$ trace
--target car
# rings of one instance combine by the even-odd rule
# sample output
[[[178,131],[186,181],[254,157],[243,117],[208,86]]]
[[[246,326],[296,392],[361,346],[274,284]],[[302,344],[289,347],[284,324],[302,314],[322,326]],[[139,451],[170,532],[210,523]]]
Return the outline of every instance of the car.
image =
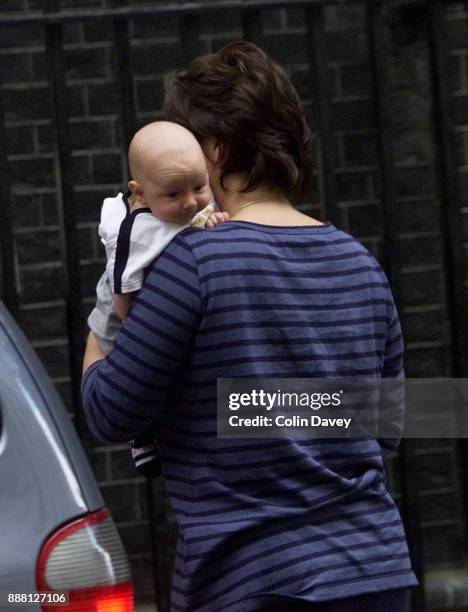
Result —
[[[128,559],[112,517],[105,505],[81,443],[65,407],[34,351],[4,305],[0,301],[0,353],[2,357],[0,375],[0,612],[12,612],[17,605],[21,611],[130,612],[134,611],[134,600]]]

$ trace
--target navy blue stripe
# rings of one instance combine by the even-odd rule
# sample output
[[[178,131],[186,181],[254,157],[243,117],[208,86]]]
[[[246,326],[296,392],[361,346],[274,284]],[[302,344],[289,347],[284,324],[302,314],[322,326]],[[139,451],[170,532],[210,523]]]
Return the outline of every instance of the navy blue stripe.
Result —
[[[289,295],[309,295],[318,294],[327,295],[336,293],[341,295],[346,292],[358,292],[365,289],[382,288],[387,286],[385,282],[374,281],[376,282],[357,283],[359,284],[333,286],[309,287],[302,288],[288,287],[287,291]],[[230,287],[213,290],[208,291],[208,297],[212,298],[224,295],[238,295],[244,288],[240,285],[230,286]],[[271,294],[272,290],[272,284],[268,286],[255,286],[255,293],[258,294],[266,293]],[[284,287],[278,287],[280,290]]]
[[[130,372],[124,367],[123,367],[115,360],[113,355],[112,357],[108,357],[108,362],[115,370],[117,372],[123,377],[134,382],[139,386],[143,387],[152,391],[157,388],[153,382],[148,382],[140,377],[135,375]],[[169,370],[165,370],[161,368],[157,368],[158,374],[168,375]],[[120,351],[123,352],[122,348],[120,346]],[[115,355],[115,350],[112,354]]]
[[[146,288],[152,291],[157,293],[160,297],[165,299],[169,302],[181,308],[193,316],[197,316],[197,311],[193,307],[189,306],[182,300],[177,299],[173,295],[168,292],[163,290],[159,287],[158,287],[147,281],[146,284]]]
[[[293,448],[289,439],[264,439],[248,444],[242,444],[241,440],[232,441],[223,439],[224,445],[218,448],[213,448],[211,454],[240,454],[244,459],[246,451],[264,453],[265,450],[280,449],[292,449],[295,455],[303,446],[308,451],[306,456],[313,459],[327,460],[356,459],[374,456],[379,453],[375,451],[353,452],[344,452],[340,449],[325,453],[322,449],[323,441],[315,439],[295,441]],[[180,443],[171,442],[171,447],[178,448],[183,451],[193,452],[193,446]],[[333,444],[342,445],[341,439],[327,439],[326,443],[327,447]],[[363,441],[353,440],[348,440],[347,447],[351,446],[355,444],[361,445]],[[187,414],[186,411],[178,415],[186,418]],[[318,451],[316,456],[311,453],[316,447]],[[197,415],[191,415],[192,419]]]
[[[293,364],[290,364],[288,369],[278,367],[277,370],[270,370],[265,373],[258,368],[246,367],[253,364],[243,363],[239,364],[239,370],[236,378],[289,378],[308,377],[310,374],[310,369],[306,366],[313,361],[303,362],[297,361]],[[381,366],[377,365],[372,368],[362,368],[354,367],[350,369],[342,367],[328,370],[315,366],[314,378],[339,378],[354,377],[369,378],[378,377],[381,373]],[[198,376],[196,380],[191,380],[190,383],[192,390],[203,390],[210,382],[209,372],[204,377]],[[229,372],[221,371],[219,377],[226,378]],[[304,365],[303,371],[299,368]]]
[[[386,317],[382,316],[374,316],[370,317],[366,317],[341,319],[337,319],[329,321],[320,321],[320,327],[332,327],[349,324],[360,324],[369,323],[374,324],[386,321]],[[200,334],[207,334],[222,331],[220,332],[225,332],[238,329],[239,325],[235,323],[228,323],[228,324],[208,326],[201,327]],[[257,322],[243,324],[243,329],[257,329],[277,328],[278,324],[275,320],[274,322],[266,321],[255,321]],[[283,325],[286,328],[304,328],[304,320],[299,321],[284,321]],[[358,334],[355,338],[359,339]]]
[[[127,213],[120,225],[117,241],[114,268],[114,293],[122,294],[122,280],[123,274],[127,265],[128,259],[130,252],[131,234],[134,222],[138,214],[144,213],[151,214],[150,208],[140,208],[130,212],[127,197],[124,197],[124,201],[127,208]]]
[[[221,248],[220,253],[226,253],[225,246],[230,244],[237,245],[248,244],[258,246],[272,246],[272,244],[279,248],[297,248],[297,241],[293,239],[289,240],[271,240],[259,238],[257,235],[253,234],[251,238],[245,237],[240,231],[236,237],[230,238],[212,233],[208,238],[204,238],[205,234],[198,231],[194,233],[201,239],[197,240],[190,240],[194,248],[198,250],[202,247]],[[357,243],[351,238],[340,239],[332,240],[326,239],[321,241],[314,239],[310,246],[313,248],[317,248],[321,246],[340,245],[353,244],[354,247]]]
[[[370,299],[353,302],[334,304],[327,303],[309,304],[300,303],[294,304],[281,304],[277,302],[272,304],[262,304],[248,303],[236,304],[209,309],[207,309],[206,314],[215,315],[230,313],[243,310],[249,310],[253,311],[260,310],[263,312],[268,311],[303,311],[305,307],[310,311],[342,310],[368,306],[374,307],[381,305],[387,306],[392,303],[384,299]]]
[[[391,357],[384,360],[385,367],[388,373],[389,367],[390,366],[392,365],[390,364],[397,364],[399,365],[401,358],[401,352],[400,352],[395,355]],[[397,372],[398,368],[396,368]]]
[[[136,342],[143,348],[152,353],[159,356],[173,361],[177,361],[177,357],[173,356],[167,351],[163,352],[156,346],[148,342],[144,339],[135,335],[123,326],[120,333],[127,337],[131,340]],[[118,348],[119,343],[117,338],[115,345]]]
[[[404,569],[388,572],[384,572],[372,573],[366,576],[361,576],[353,578],[345,579],[341,582],[344,584],[347,584],[366,581],[371,580],[375,581],[377,577],[393,577],[407,573],[409,573],[410,566],[409,560]],[[334,581],[326,581],[321,584],[322,588],[333,585]],[[395,558],[394,556],[390,555],[387,560]],[[412,585],[416,584],[415,580]],[[385,560],[382,561],[385,562]]]
[[[402,339],[402,337],[400,333],[398,333],[395,337],[387,341],[386,346],[386,348],[387,350],[391,348],[392,346],[397,345],[401,345]]]
[[[115,428],[122,432],[129,430],[122,426],[122,424],[125,420],[133,422],[136,418],[133,413],[128,410],[126,410],[124,406],[116,403],[107,395],[105,391],[101,391],[100,398],[101,404],[107,406],[120,415],[124,418]],[[141,423],[143,419],[138,419]],[[104,413],[104,419],[105,417],[105,411]]]
[[[90,417],[95,430],[97,434],[100,439],[106,442],[111,442],[113,438],[109,438],[104,432],[99,421],[96,418],[95,414],[92,411]],[[93,391],[91,395],[91,400],[93,405],[97,405],[96,397],[96,393]],[[107,423],[106,414],[101,415],[105,422]]]
[[[138,327],[142,327],[145,331],[141,332],[143,333],[150,332],[160,337],[161,343],[165,344],[170,343],[179,347],[185,347],[185,343],[183,339],[179,339],[165,332],[161,329],[157,327],[150,324],[145,320],[132,311],[132,319],[133,323],[137,323]],[[138,299],[137,297],[135,301]]]
[[[369,357],[375,357],[379,355],[379,351],[363,351],[359,352],[338,354],[329,354],[325,355],[312,353],[304,355],[292,354],[292,353],[269,356],[258,355],[253,357],[226,359],[218,359],[218,367],[225,367],[235,365],[273,363],[283,363],[288,360],[290,363],[305,362],[320,362],[333,361],[339,364],[340,361],[362,359]],[[210,361],[194,364],[191,371],[205,370],[210,362]],[[375,368],[371,370],[369,371],[375,371]]]
[[[348,252],[318,257],[314,257],[313,260],[309,257],[299,258],[279,256],[276,255],[277,260],[287,263],[297,263],[301,264],[305,263],[310,265],[322,262],[327,262],[356,259],[358,257],[372,257],[367,253],[363,252],[361,249]],[[269,261],[271,260],[271,254],[264,253],[260,253],[253,251],[243,251],[236,253],[237,257],[249,258],[251,257],[260,260],[265,259]],[[200,265],[213,260],[213,255],[211,254],[197,259],[197,264]]]
[[[125,193],[123,191],[121,192],[124,193],[124,194],[122,198],[126,209],[126,213],[130,215],[131,209],[129,201],[129,197],[131,196],[131,193],[129,192]],[[148,209],[147,209],[145,210],[150,210]]]
[[[189,322],[181,322],[177,317],[170,314],[164,310],[160,308],[155,306],[150,302],[146,300],[138,294],[138,295],[133,301],[144,307],[156,315],[166,322],[170,322],[180,329],[191,333],[192,328]],[[155,331],[155,333],[159,334],[159,331]],[[158,328],[154,328],[155,330]]]
[[[197,267],[184,261],[177,257],[166,251],[162,255],[163,261],[170,262],[174,263],[176,267],[182,268],[195,275],[197,274]]]
[[[252,340],[243,339],[226,342],[222,342],[211,344],[197,344],[197,353],[199,354],[211,351],[219,351],[223,349],[237,348],[243,346],[252,346],[267,347],[271,346],[271,340],[263,339],[258,339]],[[345,343],[356,343],[357,340],[361,341],[370,340],[382,340],[386,335],[382,333],[361,334],[358,339],[354,336],[345,337],[347,336],[321,338],[321,343],[325,342],[330,345]],[[287,338],[287,346],[310,344],[314,342],[316,338],[312,336],[303,336],[296,338]]]
[[[157,277],[160,281],[162,277],[163,278],[169,281],[173,284],[184,289],[188,292],[193,294],[198,297],[200,292],[191,284],[183,281],[180,277],[175,274],[171,274],[162,268],[158,268]],[[154,288],[157,293],[157,286],[153,286],[149,281],[151,278],[151,272],[148,276],[148,286]],[[159,257],[162,259],[166,256],[164,254]],[[176,272],[176,270],[173,271]]]
[[[311,279],[341,277],[371,272],[374,273],[378,272],[378,268],[373,266],[362,266],[360,267],[347,270],[318,272],[309,271],[305,272],[301,272],[277,270],[273,271],[252,268],[246,269],[233,269],[211,272],[206,274],[200,275],[200,281],[203,282],[225,276],[228,271],[230,276],[255,277],[267,278],[271,276],[273,278],[286,278],[284,279],[298,278]]]
[[[276,371],[272,369],[265,371],[264,369],[248,367],[250,364],[240,364],[236,378],[287,378],[310,377],[310,368],[307,367],[310,362],[302,362],[298,361],[293,364],[289,365],[288,369],[280,369],[279,364]],[[380,365],[370,368],[363,368],[353,367],[351,370],[342,366],[340,368],[327,370],[320,368],[315,364],[315,369],[313,378],[340,378],[353,377],[370,378],[379,377],[382,373],[382,369]],[[202,393],[210,383],[209,372],[202,377],[199,373],[196,378],[190,381],[191,392]],[[220,377],[225,379],[229,375],[228,371],[221,370]]]
[[[353,528],[348,532],[352,533],[357,528],[355,524],[355,520],[375,514],[379,517],[379,526],[383,521],[380,515],[386,512],[393,512],[393,507],[386,505],[382,506],[378,505],[367,511],[356,511],[352,512],[344,510],[340,516],[333,515],[333,516],[328,515],[324,517],[313,518],[314,524],[318,527],[323,527],[332,523],[349,521],[349,524],[353,524]],[[247,546],[251,543],[259,542],[270,537],[275,537],[284,531],[286,525],[282,524],[275,528],[268,524],[259,529],[255,529],[246,535],[242,533],[240,543],[242,547]],[[186,544],[191,545],[218,537],[222,538],[228,536],[232,531],[221,532],[219,531],[213,534],[186,538]],[[307,513],[299,519],[290,519],[287,524],[292,529],[298,528],[306,524],[311,521],[315,511],[311,507]],[[251,518],[247,516],[246,518],[225,520],[215,523],[215,526],[222,525],[230,525],[238,520],[240,522],[248,521],[251,522]],[[195,522],[186,524],[192,529],[214,525],[210,522]],[[323,530],[324,537],[326,537],[327,530]]]
[[[113,391],[115,396],[120,395],[124,399],[140,403],[141,407],[146,406],[150,406],[154,407],[154,399],[143,399],[138,395],[134,393],[128,391],[128,389],[119,384],[115,382],[115,380],[108,377],[101,371],[99,373],[99,378],[106,382],[108,386],[110,391]],[[134,419],[138,419],[137,415],[133,415]],[[134,433],[137,433],[140,428],[136,429]],[[116,423],[118,423],[120,419],[116,419]],[[103,394],[103,391],[101,391],[101,399]],[[121,372],[119,369],[119,379]],[[154,390],[158,387],[154,386]],[[114,402],[117,404],[119,402]]]
[[[163,369],[145,361],[145,360],[140,358],[135,354],[126,349],[121,345],[117,344],[115,348],[116,352],[120,353],[129,359],[133,364],[140,365],[149,373],[159,375],[159,374],[166,375],[170,375],[171,370],[167,368]],[[111,363],[118,369],[117,363],[110,360],[108,361]],[[141,379],[135,377],[136,378],[133,379],[137,381]],[[150,385],[150,388],[153,388],[153,385]]]
[[[214,462],[197,462],[169,455],[171,465],[179,465],[194,468],[201,470],[206,468],[211,469],[225,470],[226,466],[223,464],[218,465]],[[271,464],[267,459],[262,461],[250,462],[239,462],[239,465],[234,463],[228,467],[230,471],[243,471],[256,468],[265,467]],[[276,458],[276,463],[274,464],[278,467],[282,464],[301,461],[309,457],[305,452],[304,454],[297,454],[289,456]]]

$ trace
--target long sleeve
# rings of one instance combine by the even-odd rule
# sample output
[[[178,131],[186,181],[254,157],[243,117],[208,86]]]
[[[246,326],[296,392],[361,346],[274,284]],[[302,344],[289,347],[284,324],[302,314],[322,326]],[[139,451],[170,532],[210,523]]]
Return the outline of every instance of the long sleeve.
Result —
[[[127,319],[116,339],[114,347],[106,358],[93,364],[85,373],[82,383],[82,398],[88,425],[95,436],[105,441],[129,440],[140,430],[155,420],[166,406],[168,393],[175,385],[186,359],[201,317],[201,305],[197,267],[192,254],[182,237],[178,235],[153,264],[142,288],[135,300]]]
[[[405,398],[404,345],[401,327],[397,311],[393,302],[387,329],[382,377],[386,379],[396,379],[389,392],[384,386],[383,395],[381,425],[384,429],[385,437],[379,438],[379,443],[382,449],[384,459],[389,458],[398,447],[404,426],[405,404]],[[391,432],[393,437],[386,437]],[[402,382],[398,385],[397,380]]]

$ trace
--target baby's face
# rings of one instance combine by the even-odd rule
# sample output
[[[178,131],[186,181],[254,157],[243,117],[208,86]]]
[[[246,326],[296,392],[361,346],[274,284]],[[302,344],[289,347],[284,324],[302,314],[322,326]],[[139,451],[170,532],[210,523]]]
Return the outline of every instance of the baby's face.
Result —
[[[210,192],[208,176],[205,160],[202,154],[197,153],[192,155],[175,156],[171,159],[165,159],[163,163],[157,165],[142,185],[145,203],[151,210],[153,215],[164,221],[183,225],[189,223],[193,216],[208,205],[210,198]]]

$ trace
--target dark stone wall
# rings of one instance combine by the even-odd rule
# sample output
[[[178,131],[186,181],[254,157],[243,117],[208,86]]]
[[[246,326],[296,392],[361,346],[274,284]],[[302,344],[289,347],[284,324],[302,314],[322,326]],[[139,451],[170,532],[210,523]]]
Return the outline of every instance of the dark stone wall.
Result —
[[[73,414],[65,308],[62,221],[57,150],[51,116],[51,100],[42,27],[2,25],[1,18],[15,12],[29,13],[47,8],[47,0],[3,0],[0,7],[0,59],[7,163],[6,175],[12,201],[16,286],[20,307],[18,319]],[[405,328],[408,375],[414,377],[451,376],[454,372],[451,332],[454,322],[449,303],[450,273],[443,251],[453,238],[447,234],[442,221],[445,204],[438,190],[433,122],[433,96],[428,38],[424,20],[417,18],[412,27],[394,25],[396,2],[386,1],[382,15],[386,23],[384,44],[388,83],[396,197],[394,203],[400,223],[396,244],[400,263],[400,312]],[[111,22],[91,21],[68,25],[64,28],[70,134],[73,150],[74,192],[80,262],[83,316],[93,305],[95,284],[104,264],[104,254],[96,234],[102,198],[121,189],[127,180],[123,132],[119,112],[120,96]],[[363,242],[382,261],[384,257],[384,228],[382,206],[382,178],[379,171],[377,120],[363,4],[339,4],[325,7],[326,89],[329,101],[338,208],[331,221]],[[134,473],[126,444],[109,446],[89,445],[88,453],[104,497],[118,525],[132,563],[138,600],[153,597],[151,534],[156,535],[163,571],[170,577],[172,546],[177,531],[160,482],[149,484]],[[427,567],[457,565],[463,558],[464,503],[456,441],[423,441],[417,445],[415,459]],[[443,8],[448,47],[445,59],[450,90],[449,112],[451,153],[456,165],[456,203],[452,211],[462,232],[463,280],[468,281],[468,4],[448,1]],[[163,76],[168,70],[184,64],[183,46],[177,17],[131,19],[130,62],[138,126],[161,116]],[[287,69],[308,110],[312,127],[318,129],[311,103],[314,86],[311,76],[305,9],[270,10],[262,13],[254,40]],[[198,54],[210,51],[227,42],[243,37],[240,11],[207,14],[191,24]],[[314,156],[316,167],[314,186],[303,208],[315,216],[328,218],[320,162],[319,139],[316,133]],[[61,9],[134,6],[146,3],[120,0],[62,0]],[[398,464],[394,460],[390,476],[395,495],[400,499]]]

